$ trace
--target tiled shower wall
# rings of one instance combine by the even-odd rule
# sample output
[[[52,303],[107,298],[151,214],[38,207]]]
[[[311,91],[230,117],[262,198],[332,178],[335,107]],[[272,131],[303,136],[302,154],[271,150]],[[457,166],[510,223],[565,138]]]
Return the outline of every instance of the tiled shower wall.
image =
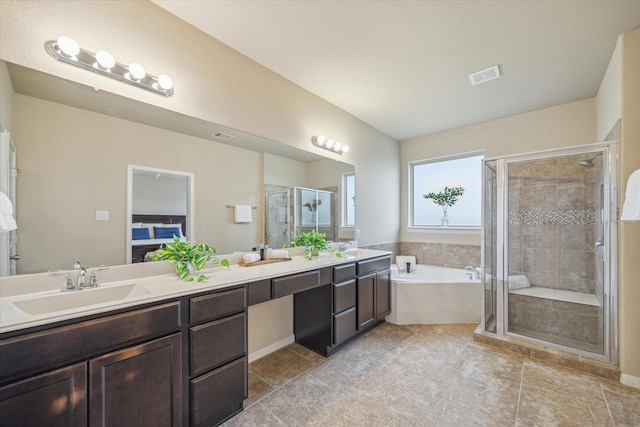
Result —
[[[592,294],[596,294],[595,269],[595,222],[593,177],[595,168],[582,167],[578,162],[590,157],[582,155],[509,164],[509,215],[508,219],[509,249],[509,275],[525,275],[534,286]]]

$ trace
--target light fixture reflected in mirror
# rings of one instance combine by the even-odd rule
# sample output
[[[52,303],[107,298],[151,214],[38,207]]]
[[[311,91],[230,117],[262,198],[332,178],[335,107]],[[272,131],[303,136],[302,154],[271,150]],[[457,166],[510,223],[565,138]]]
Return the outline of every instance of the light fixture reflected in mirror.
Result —
[[[157,77],[147,73],[143,66],[137,63],[127,66],[116,61],[113,55],[103,49],[94,54],[94,53],[80,48],[78,44],[71,38],[64,35],[55,40],[45,42],[45,49],[51,56],[60,61],[90,71],[136,86],[167,97],[173,96],[174,92],[172,79],[164,73]]]
[[[338,142],[336,142],[321,135],[317,136],[312,136],[311,140],[312,140],[313,145],[336,153],[338,154],[342,154],[349,151],[349,147]]]

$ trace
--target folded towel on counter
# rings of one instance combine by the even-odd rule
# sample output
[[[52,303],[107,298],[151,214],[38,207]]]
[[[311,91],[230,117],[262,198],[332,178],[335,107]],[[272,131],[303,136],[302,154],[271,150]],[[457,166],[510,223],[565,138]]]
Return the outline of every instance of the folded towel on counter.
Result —
[[[255,262],[261,260],[260,254],[256,253],[246,253],[242,258],[246,263],[250,263]]]
[[[234,211],[234,223],[252,223],[252,206],[248,205],[236,205]]]
[[[289,251],[285,249],[271,249],[269,252],[269,258],[289,258]]]
[[[518,289],[530,287],[530,283],[527,277],[523,275],[513,275],[508,277],[509,281],[509,290],[513,290]]]
[[[2,192],[0,192],[0,232],[8,232],[17,229],[17,225],[15,220],[13,216],[13,206],[10,199]]]
[[[396,256],[395,259],[399,272],[406,272],[406,264],[409,263],[411,264],[410,271],[415,271],[416,267],[416,257],[414,256]]]

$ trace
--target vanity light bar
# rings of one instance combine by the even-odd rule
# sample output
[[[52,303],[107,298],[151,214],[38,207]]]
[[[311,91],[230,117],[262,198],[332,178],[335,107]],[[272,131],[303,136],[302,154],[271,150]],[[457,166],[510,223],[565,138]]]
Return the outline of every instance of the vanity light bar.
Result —
[[[342,154],[349,151],[349,145],[343,145],[339,142],[335,142],[331,139],[328,139],[321,135],[319,136],[312,136],[311,140],[313,145],[336,153],[341,155]]]
[[[50,40],[45,43],[45,50],[56,60],[127,83],[147,90],[166,97],[170,97],[174,95],[173,83],[170,77],[164,74],[157,77],[147,73],[142,65],[133,63],[128,66],[117,62],[111,54],[103,50],[94,53],[80,48],[76,42],[70,37],[63,36],[55,40]]]

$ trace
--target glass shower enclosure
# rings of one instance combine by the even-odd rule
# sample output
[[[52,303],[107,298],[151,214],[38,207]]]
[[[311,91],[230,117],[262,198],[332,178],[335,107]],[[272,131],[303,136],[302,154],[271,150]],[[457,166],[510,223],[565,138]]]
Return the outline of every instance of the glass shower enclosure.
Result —
[[[325,233],[327,241],[336,241],[338,235],[336,211],[336,192],[300,187],[291,188],[269,191],[266,194],[266,244],[273,248],[281,248],[296,235],[314,230]]]
[[[616,147],[613,142],[594,145],[486,160],[484,165],[483,226],[483,265],[485,293],[483,320],[484,330],[521,339],[606,362],[616,363],[616,290]]]

